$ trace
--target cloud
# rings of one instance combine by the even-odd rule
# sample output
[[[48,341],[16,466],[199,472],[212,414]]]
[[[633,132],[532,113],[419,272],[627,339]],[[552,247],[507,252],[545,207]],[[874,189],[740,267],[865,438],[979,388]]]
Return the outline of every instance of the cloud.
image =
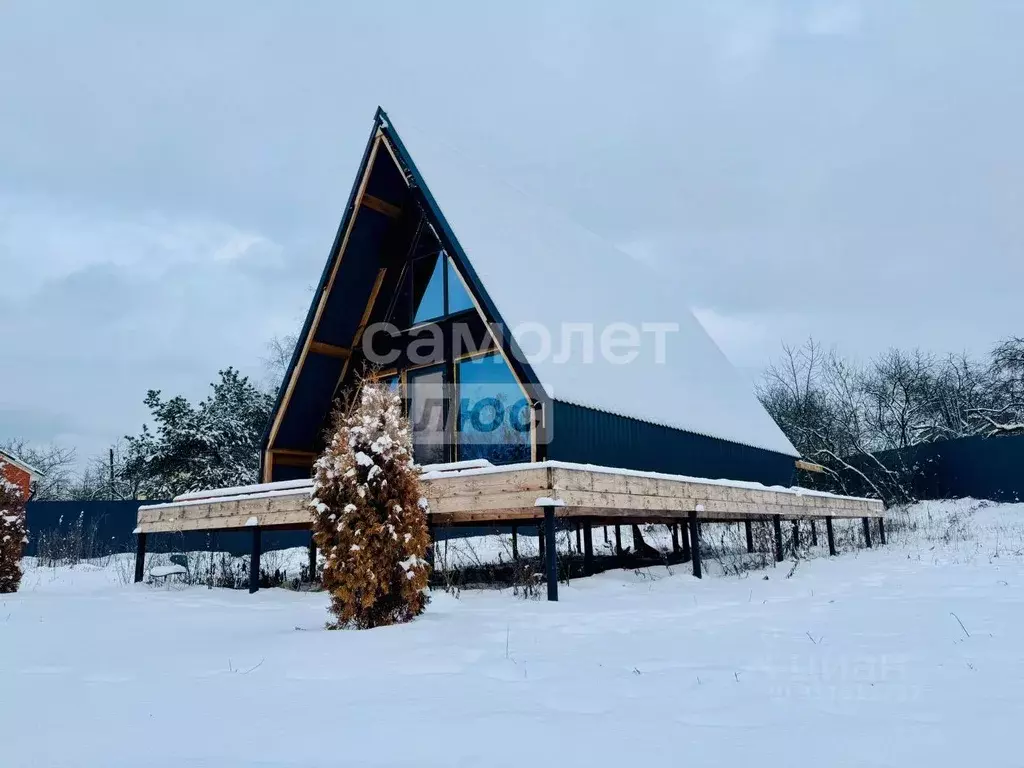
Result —
[[[731,356],[744,367],[764,364],[784,340],[797,344],[809,335],[859,356],[895,345],[983,352],[994,340],[1023,328],[1024,236],[1019,200],[1024,199],[1024,47],[1024,4],[763,0],[652,4],[641,14],[624,4],[568,0],[510,6],[498,3],[280,4],[249,0],[169,5],[112,0],[101,13],[88,3],[42,4],[18,0],[4,4],[0,36],[0,312],[23,340],[2,351],[24,371],[0,393],[0,408],[22,412],[46,433],[59,429],[112,439],[144,418],[139,401],[148,386],[199,395],[219,367],[234,363],[256,372],[266,338],[298,328],[337,228],[376,105],[441,132],[515,184],[674,279]],[[26,425],[0,415],[0,433]]]
[[[23,374],[6,379],[0,398],[0,433],[48,441],[74,433],[82,460],[124,434],[135,432],[147,416],[141,402],[150,387],[200,398],[218,369],[233,365],[257,377],[263,374],[259,363],[269,338],[295,330],[308,300],[307,278],[295,274],[284,257],[285,247],[261,233],[240,230],[224,222],[150,215],[139,220],[118,219],[95,211],[70,214],[60,206],[40,205],[38,200],[6,200],[6,210],[18,210],[18,215],[0,219],[0,250],[17,275],[16,281],[5,281],[0,292],[0,317],[15,318],[21,332],[4,339],[5,367]]]

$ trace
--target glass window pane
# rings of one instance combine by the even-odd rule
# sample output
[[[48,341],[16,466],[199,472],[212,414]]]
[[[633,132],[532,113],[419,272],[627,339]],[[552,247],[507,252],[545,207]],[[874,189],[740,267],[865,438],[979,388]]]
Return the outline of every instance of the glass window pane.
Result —
[[[448,261],[448,314],[453,314],[474,308],[472,300],[457,272],[454,264],[449,257]]]
[[[415,305],[415,311],[413,317],[413,325],[422,322],[443,316],[445,312],[444,307],[444,261],[436,254],[435,256],[422,258],[413,263],[413,281]]]
[[[499,353],[459,362],[459,413],[458,420],[459,460],[484,458],[497,465],[531,461],[531,409],[513,374]]]
[[[415,461],[420,464],[442,463],[447,460],[445,420],[445,393],[444,371],[439,367],[408,373],[407,380],[409,407],[409,419],[413,432],[413,452]]]

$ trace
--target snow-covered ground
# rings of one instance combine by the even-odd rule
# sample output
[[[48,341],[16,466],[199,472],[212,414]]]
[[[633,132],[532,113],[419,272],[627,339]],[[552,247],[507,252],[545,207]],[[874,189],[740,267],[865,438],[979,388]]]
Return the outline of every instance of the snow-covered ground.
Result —
[[[21,592],[0,599],[0,764],[14,766],[420,766],[589,765],[912,766],[1021,766],[1017,731],[1024,694],[1024,505],[985,505],[964,501],[918,505],[906,516],[912,527],[892,534],[889,546],[733,575],[693,580],[685,566],[608,573],[561,586],[559,604],[519,599],[504,591],[463,591],[459,599],[437,591],[425,615],[411,625],[360,632],[325,632],[325,595],[272,589],[253,595],[233,590],[128,584],[130,558],[57,569],[29,566]]]

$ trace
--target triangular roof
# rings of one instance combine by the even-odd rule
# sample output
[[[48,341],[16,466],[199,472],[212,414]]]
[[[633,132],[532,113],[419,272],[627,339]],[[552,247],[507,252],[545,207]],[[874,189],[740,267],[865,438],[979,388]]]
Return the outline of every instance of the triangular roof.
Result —
[[[287,392],[293,389],[305,339],[322,336],[323,317],[317,317],[317,301],[331,292],[357,200],[357,190],[372,159],[371,145],[381,135],[422,201],[428,216],[489,317],[510,331],[507,341],[525,353],[525,363],[516,366],[527,381],[540,385],[550,398],[677,429],[793,456],[799,455],[746,383],[689,311],[682,290],[669,276],[657,273],[569,219],[540,204],[438,140],[402,123],[401,129],[379,108],[348,208],[290,366],[276,410],[287,407]],[[666,334],[664,361],[656,361],[653,336],[642,333],[641,355],[627,365],[607,360],[601,355],[600,337],[605,328],[625,323],[639,330],[649,324],[673,324],[677,329]],[[583,360],[584,346],[574,336],[569,360],[560,361],[562,329],[586,323],[593,329],[594,353],[590,361]],[[549,351],[538,349],[537,327],[547,328],[554,346]],[[265,445],[272,440],[277,426],[271,425]]]
[[[797,456],[797,451],[688,308],[683,290],[675,281],[628,255],[566,217],[537,202],[441,142],[403,125],[400,131],[385,114],[384,119],[404,161],[417,176],[425,194],[507,327],[524,329],[517,340],[527,353],[537,348],[536,324],[550,330],[555,349],[548,355],[526,355],[537,380],[554,399],[756,447]],[[679,331],[668,333],[664,364],[656,361],[652,338],[643,334],[641,353],[633,362],[623,364],[605,360],[600,353],[601,330],[620,322],[639,329],[646,323],[677,323]],[[561,328],[580,323],[592,324],[596,346],[592,364],[583,362],[578,338],[574,340],[578,357],[558,362]]]
[[[44,475],[44,473],[6,450],[0,448],[0,462],[4,462],[9,463],[21,469],[29,474],[32,479],[41,479]]]

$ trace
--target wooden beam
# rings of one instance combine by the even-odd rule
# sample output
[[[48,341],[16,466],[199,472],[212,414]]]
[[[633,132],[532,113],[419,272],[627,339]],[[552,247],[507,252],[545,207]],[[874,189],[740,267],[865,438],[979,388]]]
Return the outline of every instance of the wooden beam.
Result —
[[[559,499],[565,506],[556,506],[555,516],[561,518],[588,518],[583,526],[599,521],[616,526],[643,522],[673,524],[684,522],[694,513],[699,521],[733,523],[769,519],[776,515],[788,520],[881,517],[885,510],[879,501],[806,493],[802,494],[640,475],[601,473],[589,470],[542,466],[479,473],[439,475],[423,480],[423,494],[430,502],[430,518],[433,523],[468,524],[524,524],[545,514],[536,504],[539,497]],[[255,518],[262,529],[277,526],[309,526],[312,521],[307,488],[291,492],[211,499],[144,507],[138,513],[139,533],[197,530],[237,529],[249,525],[250,518]],[[277,449],[269,453],[276,463],[309,469],[317,457],[313,451]],[[683,538],[684,553],[691,542]]]
[[[824,473],[825,469],[822,465],[802,460],[796,460],[795,464],[797,469],[800,470],[817,473]]]
[[[361,204],[366,207],[383,214],[393,219],[400,217],[402,210],[399,206],[381,199],[369,194],[363,193],[361,200]]]
[[[317,341],[310,342],[309,352],[341,359],[348,359],[351,354],[351,349],[344,347]]]
[[[316,452],[303,450],[291,449],[272,449],[270,452],[277,456],[283,456],[299,458],[315,458],[319,455]]]
[[[356,197],[356,202],[338,249],[331,254],[332,264],[329,277],[317,300],[316,309],[306,337],[301,340],[302,346],[297,363],[285,385],[285,390],[279,406],[275,411],[267,444],[269,449],[273,448],[284,414],[288,408],[307,355],[310,343],[316,333],[344,255],[359,212],[358,200],[363,197],[383,136],[379,130],[374,139],[364,172],[360,179]],[[263,481],[268,483],[271,479],[273,461],[266,461]]]
[[[362,341],[362,337],[371,317],[387,272],[387,268],[380,268],[369,298],[352,341],[352,348],[357,349]],[[338,390],[345,379],[353,359],[350,355],[345,361],[340,374],[335,385],[333,395],[337,395]]]
[[[313,463],[317,458],[313,456],[282,456],[278,455],[274,457],[274,464],[281,466],[312,468]]]

